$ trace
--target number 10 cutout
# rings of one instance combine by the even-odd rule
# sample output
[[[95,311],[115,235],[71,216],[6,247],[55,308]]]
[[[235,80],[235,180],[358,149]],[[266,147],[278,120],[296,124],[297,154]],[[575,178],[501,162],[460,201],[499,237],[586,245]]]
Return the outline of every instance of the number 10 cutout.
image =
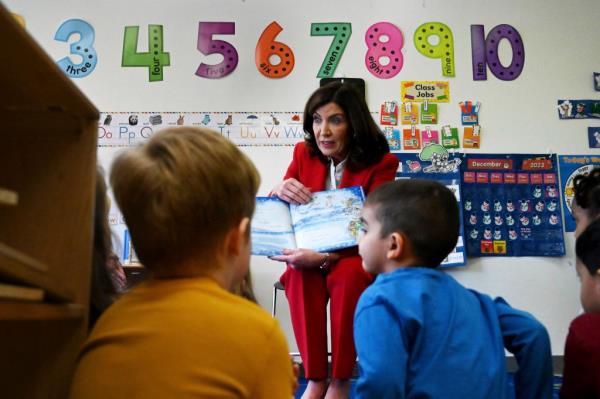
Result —
[[[524,67],[525,53],[523,42],[519,32],[512,25],[502,24],[493,28],[488,34],[486,39],[483,38],[485,34],[483,25],[471,25],[472,64],[473,72],[473,80],[487,80],[487,65],[492,73],[500,80],[508,81],[516,79],[521,73]],[[504,67],[501,63],[498,54],[499,43],[503,39],[507,39],[511,45],[512,53],[512,59],[511,63],[508,67]]]

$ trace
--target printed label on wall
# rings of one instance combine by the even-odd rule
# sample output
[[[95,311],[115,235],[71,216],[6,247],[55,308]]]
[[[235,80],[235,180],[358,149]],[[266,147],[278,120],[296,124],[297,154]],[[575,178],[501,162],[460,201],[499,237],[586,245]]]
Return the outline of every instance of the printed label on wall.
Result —
[[[441,81],[403,81],[401,84],[401,99],[404,103],[408,101],[415,102],[422,102],[427,100],[429,102],[450,102],[449,82]]]
[[[157,131],[163,128],[178,126],[193,126],[209,128],[223,135],[239,146],[291,146],[304,139],[304,133],[302,125],[302,113],[298,112],[167,112],[161,113],[143,112],[107,112],[100,115],[98,133],[98,147],[125,147],[134,146],[146,141]]]

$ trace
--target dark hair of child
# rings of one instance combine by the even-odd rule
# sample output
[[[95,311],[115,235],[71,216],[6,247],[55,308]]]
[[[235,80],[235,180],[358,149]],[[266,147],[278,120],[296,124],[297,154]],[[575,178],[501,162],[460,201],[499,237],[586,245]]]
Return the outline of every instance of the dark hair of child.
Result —
[[[332,102],[338,105],[344,112],[348,121],[348,143],[349,149],[347,165],[349,170],[356,171],[376,163],[380,160],[385,153],[389,153],[389,146],[385,137],[372,118],[364,97],[351,83],[332,82],[316,90],[307,101],[304,112],[303,128],[305,133],[305,142],[312,155],[318,155],[324,162],[328,162],[318,149],[313,129],[313,115],[322,106]]]
[[[600,215],[600,168],[596,167],[588,175],[578,175],[573,179],[573,183],[575,196],[575,200],[578,206],[584,209],[593,217]]]
[[[452,191],[440,183],[431,180],[412,179],[408,180],[400,180],[382,185],[369,195],[366,205],[374,208],[376,217],[381,224],[381,233],[383,237],[395,232],[401,233],[407,238],[414,254],[421,263],[419,266],[435,268],[443,261],[456,245],[459,233],[459,212],[456,199]]]
[[[589,272],[591,276],[596,276],[597,272],[600,267],[600,219],[596,219],[595,221],[589,224],[582,234],[577,238],[575,251],[577,256],[585,266]]]
[[[98,168],[96,178],[96,190],[95,199],[94,224],[92,268],[91,285],[89,326],[91,328],[102,313],[105,310],[114,302],[118,294],[106,266],[108,257],[111,252],[111,234],[108,222],[106,194],[107,189],[102,171]]]

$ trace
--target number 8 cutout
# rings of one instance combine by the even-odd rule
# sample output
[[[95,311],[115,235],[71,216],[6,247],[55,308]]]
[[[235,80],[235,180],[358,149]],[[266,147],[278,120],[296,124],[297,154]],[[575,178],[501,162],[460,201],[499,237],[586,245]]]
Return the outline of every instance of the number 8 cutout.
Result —
[[[295,62],[294,54],[290,47],[280,42],[275,41],[275,37],[284,29],[276,22],[274,21],[267,26],[261,35],[256,46],[255,57],[256,65],[261,74],[269,78],[282,78],[290,74],[294,68]],[[274,55],[279,56],[280,62],[276,64],[271,64],[270,57]]]
[[[403,67],[403,57],[401,50],[404,44],[404,38],[402,33],[398,27],[388,22],[378,22],[369,27],[365,35],[365,40],[368,50],[365,56],[365,64],[370,73],[379,78],[384,79],[388,79],[397,75]],[[390,60],[386,65],[382,65],[381,60],[384,56]],[[380,40],[384,37],[388,37],[386,41]]]

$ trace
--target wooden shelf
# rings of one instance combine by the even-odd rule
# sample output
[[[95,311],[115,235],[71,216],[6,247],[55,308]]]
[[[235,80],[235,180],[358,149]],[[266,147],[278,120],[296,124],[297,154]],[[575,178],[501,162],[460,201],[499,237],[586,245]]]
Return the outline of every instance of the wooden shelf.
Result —
[[[20,251],[4,243],[0,242],[0,275],[8,277],[32,286],[44,289],[49,297],[64,302],[73,302],[75,296],[73,292],[67,288],[59,281],[55,281],[51,276],[48,265],[27,255]]]
[[[0,321],[5,321],[9,320],[14,321],[56,320],[73,319],[79,319],[84,317],[85,313],[85,309],[83,306],[74,304],[57,304],[30,302],[23,302],[2,300],[0,303]]]

